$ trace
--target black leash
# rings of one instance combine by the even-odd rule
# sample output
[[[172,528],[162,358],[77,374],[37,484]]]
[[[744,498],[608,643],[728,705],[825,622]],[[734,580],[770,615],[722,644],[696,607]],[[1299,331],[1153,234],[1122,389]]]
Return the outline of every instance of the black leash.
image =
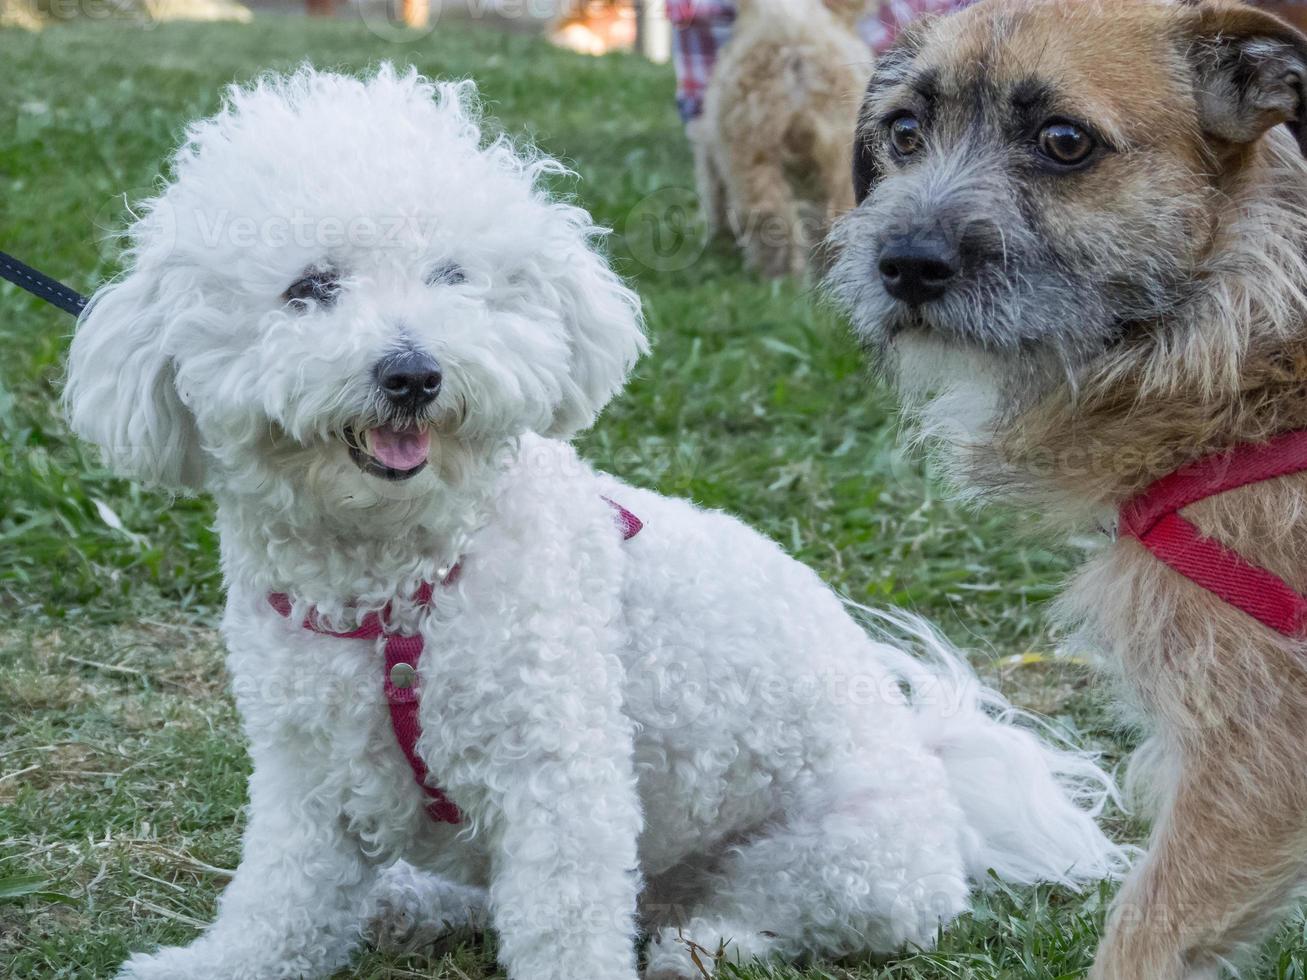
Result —
[[[8,254],[0,251],[0,276],[41,299],[74,316],[79,316],[88,302],[87,298],[74,290],[26,265]]]

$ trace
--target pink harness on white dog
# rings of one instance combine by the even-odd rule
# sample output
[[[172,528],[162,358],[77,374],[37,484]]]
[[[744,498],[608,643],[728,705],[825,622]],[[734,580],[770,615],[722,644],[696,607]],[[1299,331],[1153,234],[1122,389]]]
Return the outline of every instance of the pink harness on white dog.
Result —
[[[302,624],[303,628],[319,634],[342,639],[374,639],[385,636],[385,655],[383,681],[393,732],[418,784],[429,798],[426,808],[428,815],[436,822],[456,824],[461,822],[462,816],[456,804],[438,787],[428,784],[428,768],[415,749],[422,731],[418,711],[417,669],[425,645],[421,634],[406,634],[391,632],[389,624],[391,607],[387,605],[382,611],[367,614],[357,629],[344,632],[331,631],[319,625],[315,613],[311,610]],[[624,507],[605,497],[605,501],[613,508],[624,540],[630,540],[643,529],[643,522]],[[286,593],[272,593],[267,597],[270,604],[283,618],[291,616],[292,602]],[[430,607],[437,588],[432,583],[423,582],[414,598],[417,605]],[[447,587],[456,583],[462,563],[455,565],[439,585]]]

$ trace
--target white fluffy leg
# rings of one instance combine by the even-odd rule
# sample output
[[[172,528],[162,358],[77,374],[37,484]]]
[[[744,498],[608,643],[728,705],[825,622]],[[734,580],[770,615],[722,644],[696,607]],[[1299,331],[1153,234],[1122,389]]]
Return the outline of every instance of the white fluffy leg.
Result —
[[[513,980],[635,980],[635,912],[639,887],[636,853],[640,817],[632,780],[608,759],[588,762],[599,777],[550,801],[532,797],[519,786],[509,791],[490,831],[497,838],[490,893],[491,922],[499,934],[499,960]],[[565,778],[544,759],[533,769],[543,785],[565,785]]]
[[[302,760],[281,759],[279,752],[255,752],[256,768],[250,782],[250,818],[244,837],[242,858],[235,877],[222,896],[217,920],[191,945],[135,955],[123,965],[119,980],[284,980],[327,976],[346,963],[359,938],[359,910],[377,875],[354,842],[345,837],[337,808],[325,801],[314,801]]]
[[[430,945],[450,932],[461,928],[484,929],[486,895],[484,889],[461,885],[434,874],[421,871],[402,861],[383,871],[369,899],[365,932],[378,949],[408,950]]]
[[[969,890],[962,856],[960,815],[949,801],[945,776],[939,760],[923,749],[915,754],[909,749],[897,754],[891,764],[873,767],[858,759],[793,809],[785,821],[725,855],[710,891],[682,926],[662,928],[651,945],[645,980],[701,977],[686,939],[692,942],[705,966],[724,943],[724,958],[736,963],[769,956],[793,958],[806,954],[838,956],[865,951],[891,952],[909,944],[932,946],[938,927],[966,909]]]

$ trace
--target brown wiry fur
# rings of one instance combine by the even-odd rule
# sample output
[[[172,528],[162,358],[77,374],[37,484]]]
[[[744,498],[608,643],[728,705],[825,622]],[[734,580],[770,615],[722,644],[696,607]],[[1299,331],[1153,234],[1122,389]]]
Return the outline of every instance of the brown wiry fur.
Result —
[[[922,30],[907,53],[915,65],[965,65],[983,57],[997,88],[1040,67],[1121,150],[1084,175],[1035,184],[1050,202],[1042,213],[1049,234],[1068,238],[1097,222],[1109,240],[1144,241],[1151,223],[1181,214],[1188,232],[1165,239],[1183,244],[1167,306],[1125,328],[1120,338],[998,396],[994,417],[950,447],[955,476],[971,491],[1025,501],[1053,524],[1078,528],[1112,513],[1153,480],[1200,456],[1307,426],[1307,164],[1288,129],[1307,109],[1272,98],[1256,113],[1235,98],[1244,88],[1209,84],[1219,44],[1251,42],[1244,65],[1256,60],[1268,39],[1299,57],[1277,77],[1291,88],[1307,63],[1307,40],[1261,12],[1231,2],[1165,3],[1158,0],[988,0]],[[1059,602],[1059,614],[1116,665],[1126,696],[1150,734],[1130,773],[1152,803],[1155,825],[1148,852],[1117,898],[1093,972],[1095,980],[1208,980],[1257,943],[1307,880],[1307,641],[1284,638],[1166,567],[1133,539],[1121,538],[1087,563]],[[1200,501],[1182,512],[1205,533],[1307,593],[1307,476],[1296,474]],[[1012,366],[1021,352],[976,346],[971,356]],[[888,340],[886,358],[911,336]],[[893,100],[892,89],[868,99]]]
[[[865,6],[863,0],[742,0],[731,40],[720,55],[705,95],[704,115],[690,126],[701,206],[710,237],[728,225],[751,265],[769,277],[800,273],[806,268],[810,248],[823,239],[830,221],[854,205],[847,175],[854,123],[861,94],[871,70],[872,55],[852,27]]]
[[[1221,176],[1224,187],[1213,197],[1214,225],[1194,275],[1201,288],[1189,302],[1166,317],[1142,325],[1057,391],[1014,413],[990,444],[974,447],[971,479],[1007,491],[1015,488],[1039,495],[1049,515],[1081,523],[1086,509],[1114,505],[1190,459],[1247,442],[1264,441],[1278,433],[1307,427],[1307,164],[1285,131],[1270,133],[1236,163],[1236,173]]]
[[[1060,603],[1061,616],[1096,633],[1118,664],[1133,706],[1153,733],[1130,778],[1156,800],[1155,828],[1147,859],[1121,893],[1093,976],[1145,980],[1203,975],[1262,936],[1307,879],[1307,644],[1285,640],[1163,565],[1136,542],[1126,538],[1087,564]],[[1190,305],[1102,359],[1076,396],[1065,390],[1020,416],[1000,436],[996,449],[1010,463],[1039,445],[1097,460],[1087,468],[1054,466],[1042,491],[1047,505],[1066,516],[1093,505],[1116,504],[1191,459],[1307,426],[1307,267],[1307,170],[1287,135],[1276,133],[1240,161],[1220,206],[1222,219],[1200,273],[1207,285]],[[1243,488],[1197,503],[1183,512],[1200,530],[1307,593],[1307,477],[1293,476]]]
[[[1085,624],[1117,661],[1130,698],[1153,735],[1139,758],[1147,767],[1131,775],[1156,799],[1155,828],[1147,858],[1119,895],[1093,977],[1116,980],[1215,976],[1220,964],[1262,935],[1303,882],[1307,848],[1307,698],[1306,644],[1286,641],[1161,564],[1136,542],[1125,538],[1079,573],[1059,606],[1065,619]],[[1047,514],[1079,518],[1093,508],[1112,507],[1190,459],[1307,426],[1307,265],[1307,170],[1287,134],[1278,133],[1224,160],[1210,152],[1214,180],[1210,242],[1195,275],[1204,287],[1190,303],[1127,339],[1067,385],[1001,426],[991,447],[1002,467],[976,472],[983,482],[1008,490],[1020,485],[1042,499]],[[1307,592],[1307,477],[1290,477],[1210,498],[1185,511],[1199,529]],[[1208,150],[1182,130],[1176,134],[1177,153]],[[1022,462],[1041,452],[1049,464],[1035,480]]]

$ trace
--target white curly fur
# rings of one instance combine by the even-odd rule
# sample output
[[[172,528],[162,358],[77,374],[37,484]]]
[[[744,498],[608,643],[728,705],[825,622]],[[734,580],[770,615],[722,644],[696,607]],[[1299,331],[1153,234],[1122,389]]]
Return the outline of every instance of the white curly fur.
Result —
[[[590,423],[645,348],[637,301],[592,246],[598,232],[581,210],[549,198],[538,180],[559,166],[481,134],[470,85],[438,85],[385,68],[364,80],[305,69],[231,90],[222,112],[191,127],[168,184],[131,229],[130,271],[96,295],[73,340],[66,400],[72,424],[130,475],[215,496],[229,599],[223,625],[232,682],[253,759],[242,861],[213,925],[190,946],[132,956],[121,977],[202,980],[325,976],[346,962],[370,916],[382,941],[459,924],[494,926],[506,972],[515,980],[633,980],[638,930],[654,933],[647,976],[696,976],[680,934],[731,956],[845,954],[931,943],[938,927],[967,908],[970,877],[1077,884],[1119,871],[1123,858],[1093,821],[1111,783],[1085,756],[1046,744],[920,626],[935,656],[918,660],[868,636],[813,573],[734,519],[622,484],[587,467],[560,437]],[[310,606],[339,629],[393,600],[396,627],[424,635],[420,754],[467,818],[460,828],[432,822],[389,727],[377,642],[324,637],[294,625]],[[372,365],[401,344],[426,350],[444,366],[444,388],[423,421],[433,434],[431,465],[406,483],[367,474],[350,460],[344,432],[381,423]],[[307,269],[331,266],[343,277],[338,301],[295,309],[280,294]],[[462,575],[425,613],[402,599],[461,557]],[[623,543],[605,494],[645,520],[645,532]],[[265,600],[274,589],[294,597],[295,617],[283,620]],[[425,280],[455,262],[466,281]]]

